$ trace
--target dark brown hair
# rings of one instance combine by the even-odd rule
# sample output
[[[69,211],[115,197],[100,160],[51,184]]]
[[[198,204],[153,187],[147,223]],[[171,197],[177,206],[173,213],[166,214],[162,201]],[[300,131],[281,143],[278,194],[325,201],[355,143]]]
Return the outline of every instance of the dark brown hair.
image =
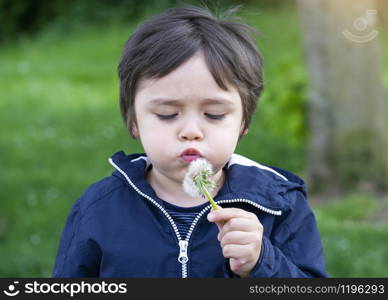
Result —
[[[161,78],[173,71],[190,58],[199,50],[203,51],[207,66],[219,87],[227,91],[227,84],[236,87],[242,99],[244,130],[248,128],[253,114],[256,108],[256,103],[263,89],[262,57],[251,34],[255,32],[253,28],[230,17],[238,8],[227,11],[220,17],[214,17],[207,8],[191,6],[171,8],[141,24],[129,38],[125,45],[123,53],[118,68],[120,83],[120,107],[122,116],[133,138],[133,129],[136,122],[134,103],[137,86],[142,79],[155,78]]]

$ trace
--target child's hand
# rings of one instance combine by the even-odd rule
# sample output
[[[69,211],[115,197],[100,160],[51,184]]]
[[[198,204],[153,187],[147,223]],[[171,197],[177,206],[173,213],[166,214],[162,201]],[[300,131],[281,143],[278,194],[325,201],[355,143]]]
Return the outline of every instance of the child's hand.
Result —
[[[260,255],[262,241],[263,227],[256,215],[241,209],[233,208],[224,208],[217,210],[212,210],[208,215],[208,220],[211,222],[215,222],[220,230],[218,236],[218,240],[220,241],[224,257],[230,258],[230,269],[241,277],[248,277],[251,271],[256,264]]]

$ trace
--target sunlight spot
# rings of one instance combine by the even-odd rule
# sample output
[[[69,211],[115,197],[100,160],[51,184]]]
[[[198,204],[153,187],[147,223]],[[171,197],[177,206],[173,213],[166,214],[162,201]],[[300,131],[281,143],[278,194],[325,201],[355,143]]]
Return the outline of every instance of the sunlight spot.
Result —
[[[24,60],[25,61],[20,61],[17,66],[17,68],[18,72],[24,74],[29,72],[30,68],[30,64],[29,62]]]
[[[108,139],[112,139],[115,135],[115,131],[113,127],[108,127],[104,129],[102,133],[105,138]]]
[[[29,193],[26,199],[27,200],[27,204],[32,207],[32,206],[36,206],[38,202],[38,201],[37,197],[35,193],[31,192],[32,193]]]
[[[85,136],[82,141],[83,145],[84,145],[88,146],[92,144],[92,137],[90,136]]]
[[[71,139],[67,138],[68,139],[62,139],[60,140],[60,144],[63,148],[67,148],[67,149],[72,147],[73,145],[73,141]]]
[[[41,243],[41,238],[39,234],[34,234],[32,235],[31,235],[30,239],[32,244],[35,245],[37,245]]]
[[[57,133],[56,128],[52,127],[47,127],[44,131],[44,136],[47,138],[52,138],[56,137]]]
[[[25,143],[24,139],[20,136],[15,136],[13,140],[16,147],[19,148],[23,147]]]
[[[46,196],[47,199],[50,200],[58,198],[59,194],[58,188],[57,190],[54,186],[53,188],[51,188],[47,191]]]
[[[336,247],[341,250],[345,250],[349,249],[350,245],[349,240],[345,239],[339,239],[337,242]]]

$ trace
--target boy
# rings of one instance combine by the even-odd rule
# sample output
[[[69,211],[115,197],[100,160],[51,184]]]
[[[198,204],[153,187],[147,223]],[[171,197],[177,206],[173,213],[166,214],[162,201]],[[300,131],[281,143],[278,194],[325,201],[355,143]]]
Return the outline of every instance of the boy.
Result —
[[[119,67],[121,112],[131,135],[141,141],[146,154],[126,156],[122,151],[113,155],[109,161],[116,170],[113,175],[91,186],[73,206],[64,229],[53,273],[54,277],[301,277],[326,276],[321,243],[314,216],[307,202],[303,180],[284,170],[266,167],[233,153],[240,137],[247,134],[250,121],[263,87],[261,56],[249,34],[249,27],[239,23],[214,18],[206,9],[187,6],[170,9],[140,26],[127,41]],[[212,194],[222,209],[211,212],[209,203],[204,198],[192,198],[183,191],[182,182],[190,162],[203,156],[212,164],[218,188]]]

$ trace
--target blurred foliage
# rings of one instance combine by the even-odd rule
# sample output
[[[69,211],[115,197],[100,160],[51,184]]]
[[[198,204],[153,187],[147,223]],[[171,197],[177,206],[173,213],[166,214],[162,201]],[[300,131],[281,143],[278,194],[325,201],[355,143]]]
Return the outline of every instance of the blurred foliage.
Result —
[[[345,198],[335,199],[331,203],[323,205],[321,204],[315,206],[314,210],[317,220],[325,252],[327,269],[330,276],[337,277],[388,277],[388,248],[386,245],[386,238],[388,234],[388,224],[387,220],[388,212],[388,197],[381,197],[377,198],[366,194],[352,194]]]
[[[116,22],[133,22],[143,17],[171,6],[182,4],[203,4],[213,8],[244,4],[259,4],[263,7],[272,6],[276,7],[282,5],[286,1],[277,1],[274,3],[268,0],[263,0],[259,1],[255,0],[246,1],[228,0],[220,0],[216,1],[204,0],[200,1],[190,0],[183,1],[177,0],[101,0],[99,1],[93,0],[0,0],[0,41],[12,40],[21,35],[29,35],[37,33],[42,29],[48,26],[55,26],[63,30],[67,30],[70,28],[76,28],[82,25],[100,25],[114,20]]]
[[[36,25],[36,35],[20,34],[18,38],[0,47],[0,126],[4,129],[0,133],[0,277],[17,277],[50,276],[61,232],[71,205],[91,183],[109,175],[113,171],[107,160],[113,153],[121,149],[128,153],[142,152],[141,143],[130,138],[120,118],[116,69],[124,43],[141,18],[158,11],[170,1],[157,2],[158,7],[147,6],[151,1],[138,2],[139,15],[132,17],[115,16],[120,3],[128,3],[132,1],[112,1],[118,5],[100,16],[97,12],[89,22],[77,20],[76,15],[92,14],[86,7],[91,1],[74,1],[73,8],[68,7],[68,2],[56,0],[66,6],[57,19],[42,19],[42,24]],[[303,176],[305,161],[306,125],[305,127],[307,77],[302,56],[298,19],[294,6],[276,4],[274,9],[269,1],[247,1],[239,15],[262,33],[257,42],[264,55],[265,77],[265,90],[252,123],[249,134],[240,141],[237,152],[263,163],[283,167]],[[374,199],[357,195],[337,204],[317,207],[316,211],[325,249],[329,273],[334,276],[383,276],[388,268],[388,256],[385,241],[388,229],[383,215],[375,218],[383,221],[376,224],[374,216],[388,209],[377,205]],[[0,1],[2,6],[6,3],[22,3],[35,1]],[[103,0],[98,5],[105,5]]]
[[[248,6],[242,13],[243,18],[252,26],[258,29],[260,33],[258,39],[258,45],[263,54],[264,60],[264,93],[258,104],[257,111],[248,136],[242,139],[238,146],[237,151],[270,165],[280,166],[302,175],[305,166],[307,128],[305,123],[307,92],[307,74],[304,67],[304,61],[302,55],[298,16],[295,12],[295,6],[290,5],[275,8],[257,9]],[[274,20],[273,15],[277,16]]]
[[[150,12],[176,4],[177,0],[162,0],[158,1],[144,0],[104,0],[100,1],[92,0],[74,0],[70,1],[64,0],[15,0],[0,0],[0,35],[1,39],[8,40],[22,34],[30,35],[37,32],[43,28],[49,26],[56,26],[64,30],[71,28],[76,28],[82,25],[100,25],[111,21],[120,22],[131,20],[132,21],[137,20],[142,16]]]

